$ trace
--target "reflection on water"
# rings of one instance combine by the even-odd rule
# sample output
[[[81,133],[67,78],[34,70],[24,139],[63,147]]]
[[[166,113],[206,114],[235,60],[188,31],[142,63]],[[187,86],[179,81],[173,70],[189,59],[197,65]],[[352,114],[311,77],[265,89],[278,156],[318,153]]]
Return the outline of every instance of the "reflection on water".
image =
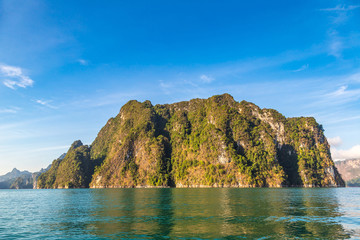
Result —
[[[348,238],[351,236],[345,230],[338,219],[341,215],[335,189],[225,189],[109,189],[97,190],[92,193],[96,196],[94,200],[102,202],[101,207],[92,213],[97,220],[94,225],[92,234],[96,236],[119,238],[171,237],[176,238],[184,237],[211,238],[237,238],[241,237],[254,238],[266,237],[279,238],[286,238],[290,237],[338,239]]]
[[[0,239],[16,239],[20,238],[33,239],[167,239],[191,238],[204,239],[224,238],[229,239],[257,239],[261,238],[280,239],[298,238],[303,239],[338,239],[359,238],[360,220],[360,189],[303,189],[299,188],[279,189],[234,189],[224,188],[222,189],[88,189],[66,190],[32,190],[20,191],[8,190],[0,191]]]
[[[93,229],[97,229],[92,234],[116,238],[123,237],[133,238],[135,236],[139,237],[144,236],[151,236],[156,237],[169,235],[172,231],[173,223],[172,191],[165,189],[148,190],[142,189],[104,189],[100,190],[93,190],[94,200],[101,203],[97,209],[92,212],[92,216],[95,220]]]

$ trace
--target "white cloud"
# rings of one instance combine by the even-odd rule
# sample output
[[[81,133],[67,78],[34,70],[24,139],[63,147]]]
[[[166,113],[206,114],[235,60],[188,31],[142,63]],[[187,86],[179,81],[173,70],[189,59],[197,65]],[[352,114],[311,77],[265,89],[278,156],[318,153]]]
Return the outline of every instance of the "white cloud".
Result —
[[[304,65],[299,68],[295,70],[292,71],[294,72],[298,72],[303,71],[307,69],[308,69],[309,65],[310,64],[306,64]]]
[[[360,8],[360,5],[337,5],[336,7],[320,9],[322,11],[326,12],[328,16],[329,20],[332,24],[328,32],[328,37],[327,50],[328,54],[334,56],[338,58],[342,57],[342,51],[347,48],[351,48],[352,46],[357,45],[357,41],[353,41],[354,34],[346,35],[343,28],[339,28],[340,26],[345,24],[349,22],[354,14],[354,10]]]
[[[315,78],[313,78],[313,82],[325,82],[327,83],[321,87],[323,88],[312,91],[309,89],[312,94],[313,102],[308,104],[308,107],[320,107],[324,110],[330,107],[337,108],[337,114],[332,114],[335,112],[332,111],[331,117],[326,118],[326,122],[330,123],[334,123],[352,120],[359,119],[360,115],[359,111],[354,111],[349,115],[343,114],[345,110],[347,112],[351,106],[348,104],[353,104],[360,99],[360,72],[355,73]],[[306,78],[301,80],[302,81],[306,81]],[[317,87],[315,85],[312,90],[313,90]]]
[[[342,85],[344,86],[341,86],[336,90],[332,92],[328,93],[323,96],[325,102],[335,104],[343,104],[345,103],[357,101],[359,98],[360,100],[360,88],[348,89],[348,86],[346,85]]]
[[[53,109],[57,109],[58,108],[54,106],[50,104],[48,104],[52,101],[48,101],[40,100],[39,99],[34,101],[39,104]]]
[[[12,66],[0,64],[0,75],[7,78],[3,80],[3,84],[8,87],[12,89],[16,89],[18,87],[25,88],[33,85],[34,81],[29,77],[24,74],[22,69],[19,67]]]
[[[339,118],[335,118],[331,120],[327,121],[327,123],[332,124],[334,124],[342,122],[351,121],[355,120],[360,119],[360,115],[356,116],[346,117],[340,116]]]
[[[339,58],[342,56],[342,52],[345,47],[344,44],[344,40],[341,36],[340,38],[338,31],[331,29],[328,33],[329,38],[328,47],[328,54],[336,57]]]
[[[210,83],[215,80],[213,77],[208,76],[204,74],[200,76],[200,78],[202,81],[202,82],[206,83]]]
[[[360,7],[360,5],[351,5],[347,6],[343,5],[337,5],[336,7],[332,8],[319,9],[322,11],[349,11],[356,9]]]
[[[326,44],[326,48],[324,48],[328,54],[329,55],[335,56],[337,58],[341,58],[342,56],[342,52],[345,50],[360,46],[360,34],[355,32],[351,33],[346,33],[342,30],[340,28],[336,29],[332,28],[333,29],[329,29],[328,34],[327,32],[328,38]]]
[[[46,105],[47,103],[47,102],[40,100],[38,100],[34,101],[42,105]]]
[[[346,150],[340,149],[334,148],[336,147],[331,147],[331,151],[332,157],[334,160],[340,160],[349,159],[360,158],[360,145],[356,145],[352,147],[351,148]]]
[[[329,138],[327,139],[329,143],[332,147],[337,147],[341,145],[342,144],[342,140],[339,136],[335,136],[337,137]]]
[[[343,85],[345,86],[341,86],[339,89],[332,93],[330,94],[336,97],[341,96],[346,94],[346,88],[347,90],[348,86]]]
[[[1,114],[6,113],[14,114],[16,113],[21,109],[17,107],[7,107],[9,108],[4,108],[0,109],[0,113],[3,113]]]
[[[79,59],[77,60],[81,65],[85,66],[88,65],[88,61],[84,59]]]
[[[350,6],[342,5],[337,5],[337,6],[333,8],[329,8],[321,9],[319,10],[331,13],[332,16],[329,18],[331,18],[333,23],[336,25],[342,24],[348,21],[350,11],[354,10],[360,7],[360,5],[348,5]]]
[[[17,113],[17,111],[13,109],[0,109],[0,113]]]

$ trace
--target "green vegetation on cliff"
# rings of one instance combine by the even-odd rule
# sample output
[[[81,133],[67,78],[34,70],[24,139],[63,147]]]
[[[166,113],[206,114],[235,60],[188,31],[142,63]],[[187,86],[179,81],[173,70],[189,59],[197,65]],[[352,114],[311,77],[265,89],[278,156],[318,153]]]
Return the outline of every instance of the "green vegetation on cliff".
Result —
[[[76,147],[72,146],[63,160],[55,160],[51,169],[39,178],[38,184],[39,188],[79,187],[98,187],[175,186],[179,187],[200,186],[260,187],[299,186],[343,186],[343,182],[334,165],[329,152],[329,146],[324,136],[322,126],[317,124],[314,118],[286,118],[275,110],[269,109],[262,109],[247,101],[237,102],[227,93],[206,99],[195,99],[185,102],[153,106],[148,100],[142,103],[133,100],[124,105],[117,116],[109,120],[90,147],[84,146]]]
[[[90,161],[90,147],[83,145],[79,140],[74,142],[63,159],[60,158],[53,161],[50,169],[46,172],[40,175],[38,179],[38,188],[84,188],[89,186],[93,172],[95,166],[94,161]]]

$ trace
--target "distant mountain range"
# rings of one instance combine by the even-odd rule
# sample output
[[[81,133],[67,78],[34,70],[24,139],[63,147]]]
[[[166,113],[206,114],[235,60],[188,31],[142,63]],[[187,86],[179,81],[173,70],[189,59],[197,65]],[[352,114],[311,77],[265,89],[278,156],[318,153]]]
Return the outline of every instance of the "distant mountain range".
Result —
[[[30,189],[37,188],[37,180],[39,176],[43,173],[47,171],[51,168],[51,163],[47,168],[43,168],[40,170],[36,172],[32,173],[28,171],[21,171],[15,168],[10,172],[9,172],[4,175],[0,176],[0,189]],[[62,159],[64,158],[66,154],[64,153],[57,159]]]
[[[346,183],[347,186],[352,187],[360,187],[360,159],[349,159],[347,160],[334,162],[343,179]]]
[[[0,182],[3,182],[8,181],[15,178],[19,177],[23,175],[31,175],[31,173],[27,171],[19,171],[18,169],[14,168],[12,171],[2,176],[0,176]]]
[[[33,187],[32,184],[30,185],[28,180],[30,180],[32,175],[33,174],[27,171],[19,171],[18,169],[14,168],[12,171],[2,176],[0,176],[0,189],[7,189],[12,188],[14,187],[13,183],[18,184],[19,182],[23,183],[21,184],[22,188],[31,188]],[[15,179],[16,181],[18,183],[15,183]]]
[[[22,188],[26,189],[31,188],[29,189],[33,188],[33,184],[32,173],[31,173],[27,171],[19,171],[18,169],[14,168],[12,171],[2,176],[0,176],[0,189]]]

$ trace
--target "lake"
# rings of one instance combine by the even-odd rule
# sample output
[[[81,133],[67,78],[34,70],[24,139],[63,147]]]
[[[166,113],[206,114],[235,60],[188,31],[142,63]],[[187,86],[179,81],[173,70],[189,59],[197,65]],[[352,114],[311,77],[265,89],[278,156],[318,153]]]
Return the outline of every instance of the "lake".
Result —
[[[312,189],[296,188],[271,189],[267,188],[245,189],[223,188],[212,188],[208,189],[75,189],[53,190],[0,190],[0,239],[161,239],[315,239],[360,239],[360,188],[316,188]]]

